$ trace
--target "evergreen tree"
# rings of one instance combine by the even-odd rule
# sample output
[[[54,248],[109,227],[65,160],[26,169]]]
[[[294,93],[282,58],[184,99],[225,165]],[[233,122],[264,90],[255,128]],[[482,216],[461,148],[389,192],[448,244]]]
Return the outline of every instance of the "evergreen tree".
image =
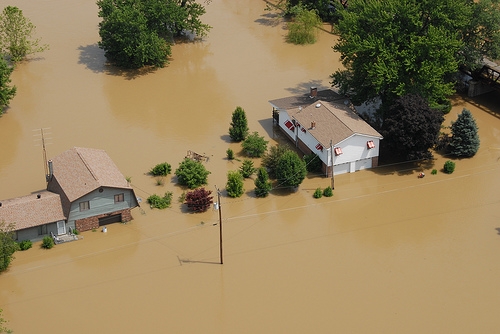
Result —
[[[266,197],[272,189],[272,185],[267,172],[265,168],[263,167],[262,167],[257,170],[257,177],[255,181],[254,180],[255,188],[255,193],[257,197]]]
[[[249,178],[255,171],[254,165],[252,160],[248,159],[244,159],[244,160],[241,167],[240,168],[240,172],[244,178]]]
[[[13,70],[13,67],[10,67],[6,61],[0,55],[0,115],[2,114],[5,107],[9,105],[10,100],[15,96],[16,92],[16,86],[8,86],[11,81],[10,76]]]
[[[229,196],[232,197],[239,197],[244,193],[243,182],[243,177],[239,171],[229,171],[227,175],[227,179],[226,190]]]
[[[296,152],[292,151],[287,151],[280,157],[278,163],[276,173],[277,178],[280,186],[289,187],[297,187],[301,184],[305,177],[307,173],[306,165],[304,160],[300,158]]]
[[[457,120],[452,124],[451,129],[452,134],[451,141],[449,145],[450,153],[458,157],[471,157],[475,155],[479,149],[480,143],[476,122],[471,112],[464,108],[462,112],[458,116]]]
[[[246,115],[244,109],[238,106],[234,111],[232,115],[232,119],[231,126],[229,129],[229,134],[232,140],[236,142],[240,142],[246,139],[248,135],[249,130]]]

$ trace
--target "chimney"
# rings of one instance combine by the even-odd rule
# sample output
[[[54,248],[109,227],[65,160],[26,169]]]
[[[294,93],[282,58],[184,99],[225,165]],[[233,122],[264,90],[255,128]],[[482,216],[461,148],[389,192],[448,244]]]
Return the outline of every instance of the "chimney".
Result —
[[[311,121],[311,129],[315,129],[316,123],[315,121]]]
[[[310,98],[314,98],[317,97],[317,88],[315,87],[310,87]]]
[[[53,164],[52,160],[48,160],[48,175],[46,177],[46,181],[48,182],[52,179],[53,173]]]

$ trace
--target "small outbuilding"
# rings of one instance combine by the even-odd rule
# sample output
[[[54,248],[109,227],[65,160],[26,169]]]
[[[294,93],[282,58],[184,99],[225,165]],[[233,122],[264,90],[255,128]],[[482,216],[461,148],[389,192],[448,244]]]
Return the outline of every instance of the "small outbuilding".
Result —
[[[356,171],[378,166],[379,144],[383,137],[357,114],[355,108],[349,100],[330,89],[319,91],[315,88],[311,88],[309,94],[287,97],[269,101],[273,108],[273,118],[285,135],[305,154],[315,154],[321,159],[325,175],[331,176],[333,170],[334,175]]]

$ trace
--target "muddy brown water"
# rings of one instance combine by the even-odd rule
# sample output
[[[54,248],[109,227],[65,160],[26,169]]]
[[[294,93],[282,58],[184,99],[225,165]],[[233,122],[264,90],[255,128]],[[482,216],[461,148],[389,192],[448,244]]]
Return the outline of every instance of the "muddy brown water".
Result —
[[[491,93],[475,99],[455,98],[453,110],[447,117],[448,125],[465,106],[473,112],[480,129],[481,147],[475,158],[458,160],[455,173],[430,175],[431,168],[440,169],[447,158],[437,155],[434,164],[411,166],[396,165],[335,177],[334,198],[312,199],[314,189],[330,185],[329,178],[308,177],[295,194],[278,190],[265,199],[254,199],[252,180],[246,182],[247,193],[238,199],[222,198],[224,265],[219,265],[219,232],[217,211],[187,215],[177,202],[168,210],[134,209],[132,223],[109,225],[107,234],[85,232],[81,241],[59,245],[49,251],[39,250],[39,243],[26,252],[18,252],[8,272],[0,274],[0,306],[14,333],[333,333],[495,333],[499,327],[500,295],[500,214],[498,209],[500,198],[500,94]],[[240,166],[224,159],[227,147],[239,152],[239,146],[228,142],[227,132],[232,111],[239,105],[246,110],[251,131],[257,131],[275,142],[268,100],[309,91],[309,86],[328,87],[329,75],[340,65],[331,48],[336,38],[321,31],[318,43],[311,46],[295,46],[284,43],[285,29],[263,10],[265,2],[254,0],[213,0],[203,19],[214,28],[206,40],[199,43],[174,45],[171,65],[151,73],[124,73],[105,65],[104,53],[98,48],[97,9],[94,1],[13,1],[37,27],[37,33],[51,48],[30,61],[19,65],[11,78],[19,90],[7,113],[0,120],[0,199],[20,196],[45,188],[42,152],[37,135],[40,128],[46,128],[48,158],[74,146],[104,148],[126,176],[131,176],[137,195],[145,199],[149,194],[173,191],[175,199],[183,192],[168,178],[162,187],[144,173],[155,164],[167,160],[175,169],[189,149],[209,156],[209,189],[224,188],[227,172]],[[423,180],[415,176],[423,169],[427,175]]]

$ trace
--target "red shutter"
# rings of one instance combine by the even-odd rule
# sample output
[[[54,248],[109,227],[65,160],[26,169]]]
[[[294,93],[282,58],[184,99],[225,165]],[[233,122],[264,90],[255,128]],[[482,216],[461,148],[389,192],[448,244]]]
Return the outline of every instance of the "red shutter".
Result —
[[[335,148],[334,149],[335,156],[336,154],[337,156],[342,154],[343,153],[341,148],[340,147],[337,147]]]
[[[372,149],[375,148],[375,145],[373,141],[368,141],[367,144],[368,149]]]
[[[315,147],[317,150],[323,151],[323,146],[322,145],[318,143]]]

